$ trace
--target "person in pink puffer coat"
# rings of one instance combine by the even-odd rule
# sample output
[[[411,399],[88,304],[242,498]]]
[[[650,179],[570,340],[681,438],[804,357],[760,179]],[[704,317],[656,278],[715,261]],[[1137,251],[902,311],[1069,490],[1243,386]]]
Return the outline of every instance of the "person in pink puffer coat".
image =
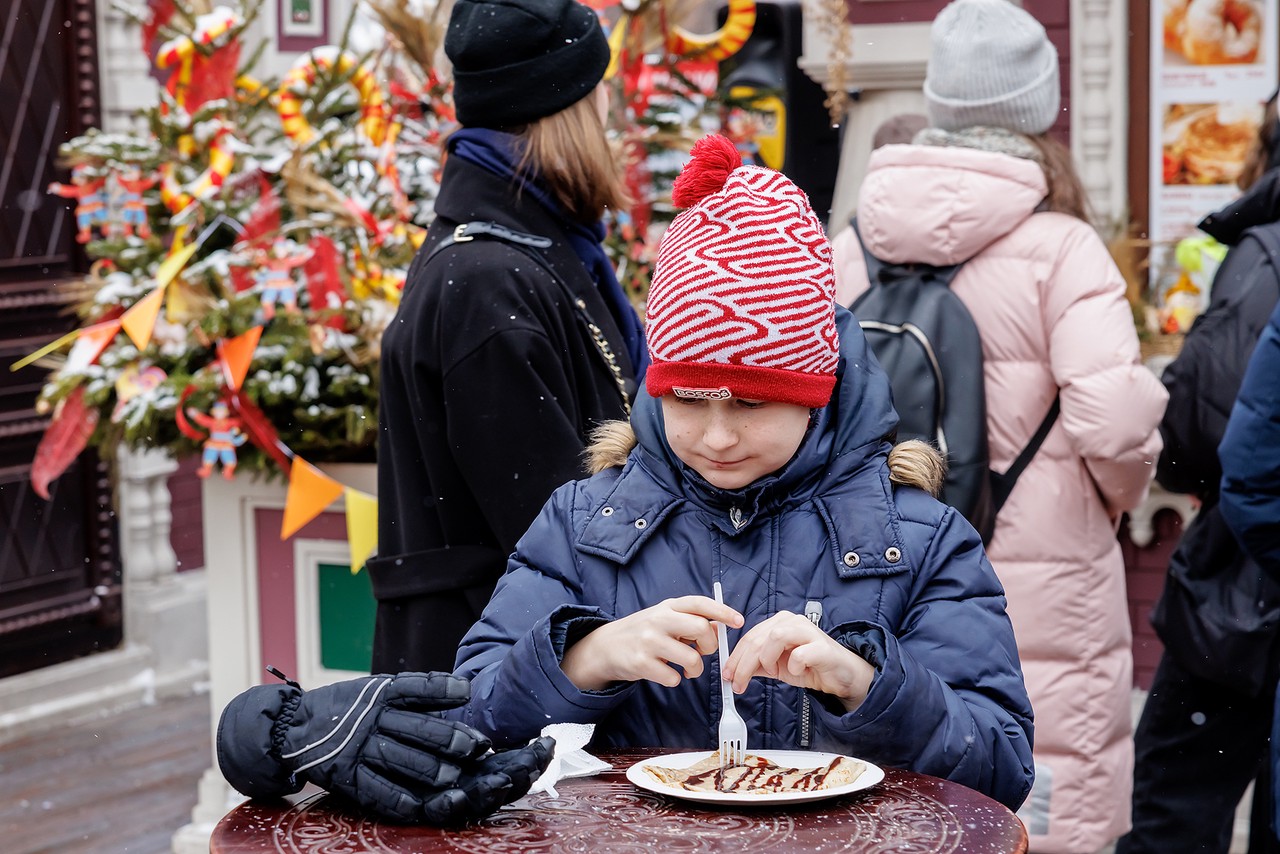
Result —
[[[1044,135],[1058,115],[1058,60],[1042,28],[1030,15],[1004,0],[955,0],[935,19],[925,96],[931,123],[910,145],[889,145],[873,152],[857,205],[857,226],[871,256],[890,263],[920,262],[940,266],[965,262],[951,286],[972,314],[982,338],[991,467],[1003,472],[1027,443],[1058,394],[1062,413],[1001,511],[988,553],[1006,592],[1036,720],[1036,784],[1019,814],[1028,828],[1033,853],[1093,854],[1129,829],[1133,757],[1131,723],[1132,655],[1123,561],[1116,534],[1120,516],[1143,501],[1162,445],[1158,428],[1168,395],[1156,376],[1140,363],[1138,341],[1122,278],[1099,235],[1085,219],[1084,194],[1066,149]],[[868,286],[863,250],[853,229],[845,227],[834,239],[838,302],[849,307]]]

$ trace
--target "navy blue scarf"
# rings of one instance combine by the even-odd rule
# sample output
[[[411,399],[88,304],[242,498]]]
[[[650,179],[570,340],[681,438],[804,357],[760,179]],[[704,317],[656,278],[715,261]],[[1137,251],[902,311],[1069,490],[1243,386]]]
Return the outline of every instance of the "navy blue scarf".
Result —
[[[595,282],[623,336],[638,383],[642,382],[649,360],[642,327],[636,312],[622,288],[602,244],[606,231],[602,221],[589,226],[571,220],[552,196],[535,181],[523,180],[523,189],[543,205],[558,221],[568,236],[571,247]],[[498,131],[481,128],[460,128],[449,137],[449,149],[451,154],[512,182],[519,180],[515,168],[519,158],[519,142],[515,136]]]

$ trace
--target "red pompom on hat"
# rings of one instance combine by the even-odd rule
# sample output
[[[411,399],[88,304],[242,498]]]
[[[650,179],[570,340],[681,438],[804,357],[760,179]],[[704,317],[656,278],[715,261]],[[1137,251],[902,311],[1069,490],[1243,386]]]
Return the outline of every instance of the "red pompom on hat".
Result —
[[[673,204],[681,209],[691,207],[707,196],[722,189],[730,174],[743,165],[741,154],[733,143],[723,135],[710,135],[696,142],[691,149],[691,159],[674,182],[671,193]]]
[[[718,399],[733,397],[790,403],[811,408],[826,406],[834,389],[839,347],[834,315],[834,274],[831,246],[805,194],[783,174],[763,167],[744,166],[734,144],[722,136],[710,136],[694,144],[690,161],[673,186],[673,203],[688,208],[677,216],[661,240],[647,303],[646,337],[652,363],[646,374],[646,390],[655,398],[670,393],[681,397]]]

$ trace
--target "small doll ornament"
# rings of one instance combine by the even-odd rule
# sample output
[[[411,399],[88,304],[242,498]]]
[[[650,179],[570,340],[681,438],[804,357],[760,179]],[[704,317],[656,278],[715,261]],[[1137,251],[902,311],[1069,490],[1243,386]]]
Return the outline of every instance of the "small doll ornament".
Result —
[[[258,257],[260,267],[254,274],[255,285],[260,292],[263,315],[268,322],[275,317],[277,305],[283,306],[284,310],[293,313],[298,312],[297,297],[298,282],[295,278],[295,269],[306,263],[311,254],[305,247],[299,249],[289,241],[277,238],[270,251],[260,253]]]
[[[72,168],[72,184],[51,183],[48,188],[49,192],[62,197],[77,200],[75,211],[78,231],[76,239],[80,244],[88,243],[92,238],[93,227],[105,227],[108,221],[108,202],[105,176],[96,178],[90,176],[88,168],[82,165]]]
[[[151,236],[147,215],[146,205],[141,194],[157,182],[156,177],[144,178],[138,169],[131,169],[118,175],[116,179],[121,191],[118,197],[119,207],[119,225],[123,236],[136,235],[141,238],[145,239]]]
[[[202,465],[197,471],[198,477],[207,478],[212,472],[215,464],[220,464],[224,479],[232,480],[237,464],[237,448],[246,442],[248,436],[241,430],[239,418],[231,417],[228,404],[220,399],[213,404],[208,414],[201,413],[192,408],[187,410],[188,417],[207,430],[209,434],[203,445]]]

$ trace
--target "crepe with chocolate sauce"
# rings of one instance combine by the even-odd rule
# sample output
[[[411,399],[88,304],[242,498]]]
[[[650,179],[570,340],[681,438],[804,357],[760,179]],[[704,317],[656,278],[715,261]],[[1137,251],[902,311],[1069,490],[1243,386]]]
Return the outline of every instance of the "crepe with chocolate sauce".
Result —
[[[686,768],[669,768],[645,764],[644,769],[665,785],[691,791],[745,794],[768,794],[810,791],[840,787],[853,783],[866,769],[865,764],[849,757],[838,756],[826,765],[814,768],[791,768],[779,765],[761,756],[748,754],[742,764],[735,764],[720,768],[719,753],[713,752],[708,757]]]

